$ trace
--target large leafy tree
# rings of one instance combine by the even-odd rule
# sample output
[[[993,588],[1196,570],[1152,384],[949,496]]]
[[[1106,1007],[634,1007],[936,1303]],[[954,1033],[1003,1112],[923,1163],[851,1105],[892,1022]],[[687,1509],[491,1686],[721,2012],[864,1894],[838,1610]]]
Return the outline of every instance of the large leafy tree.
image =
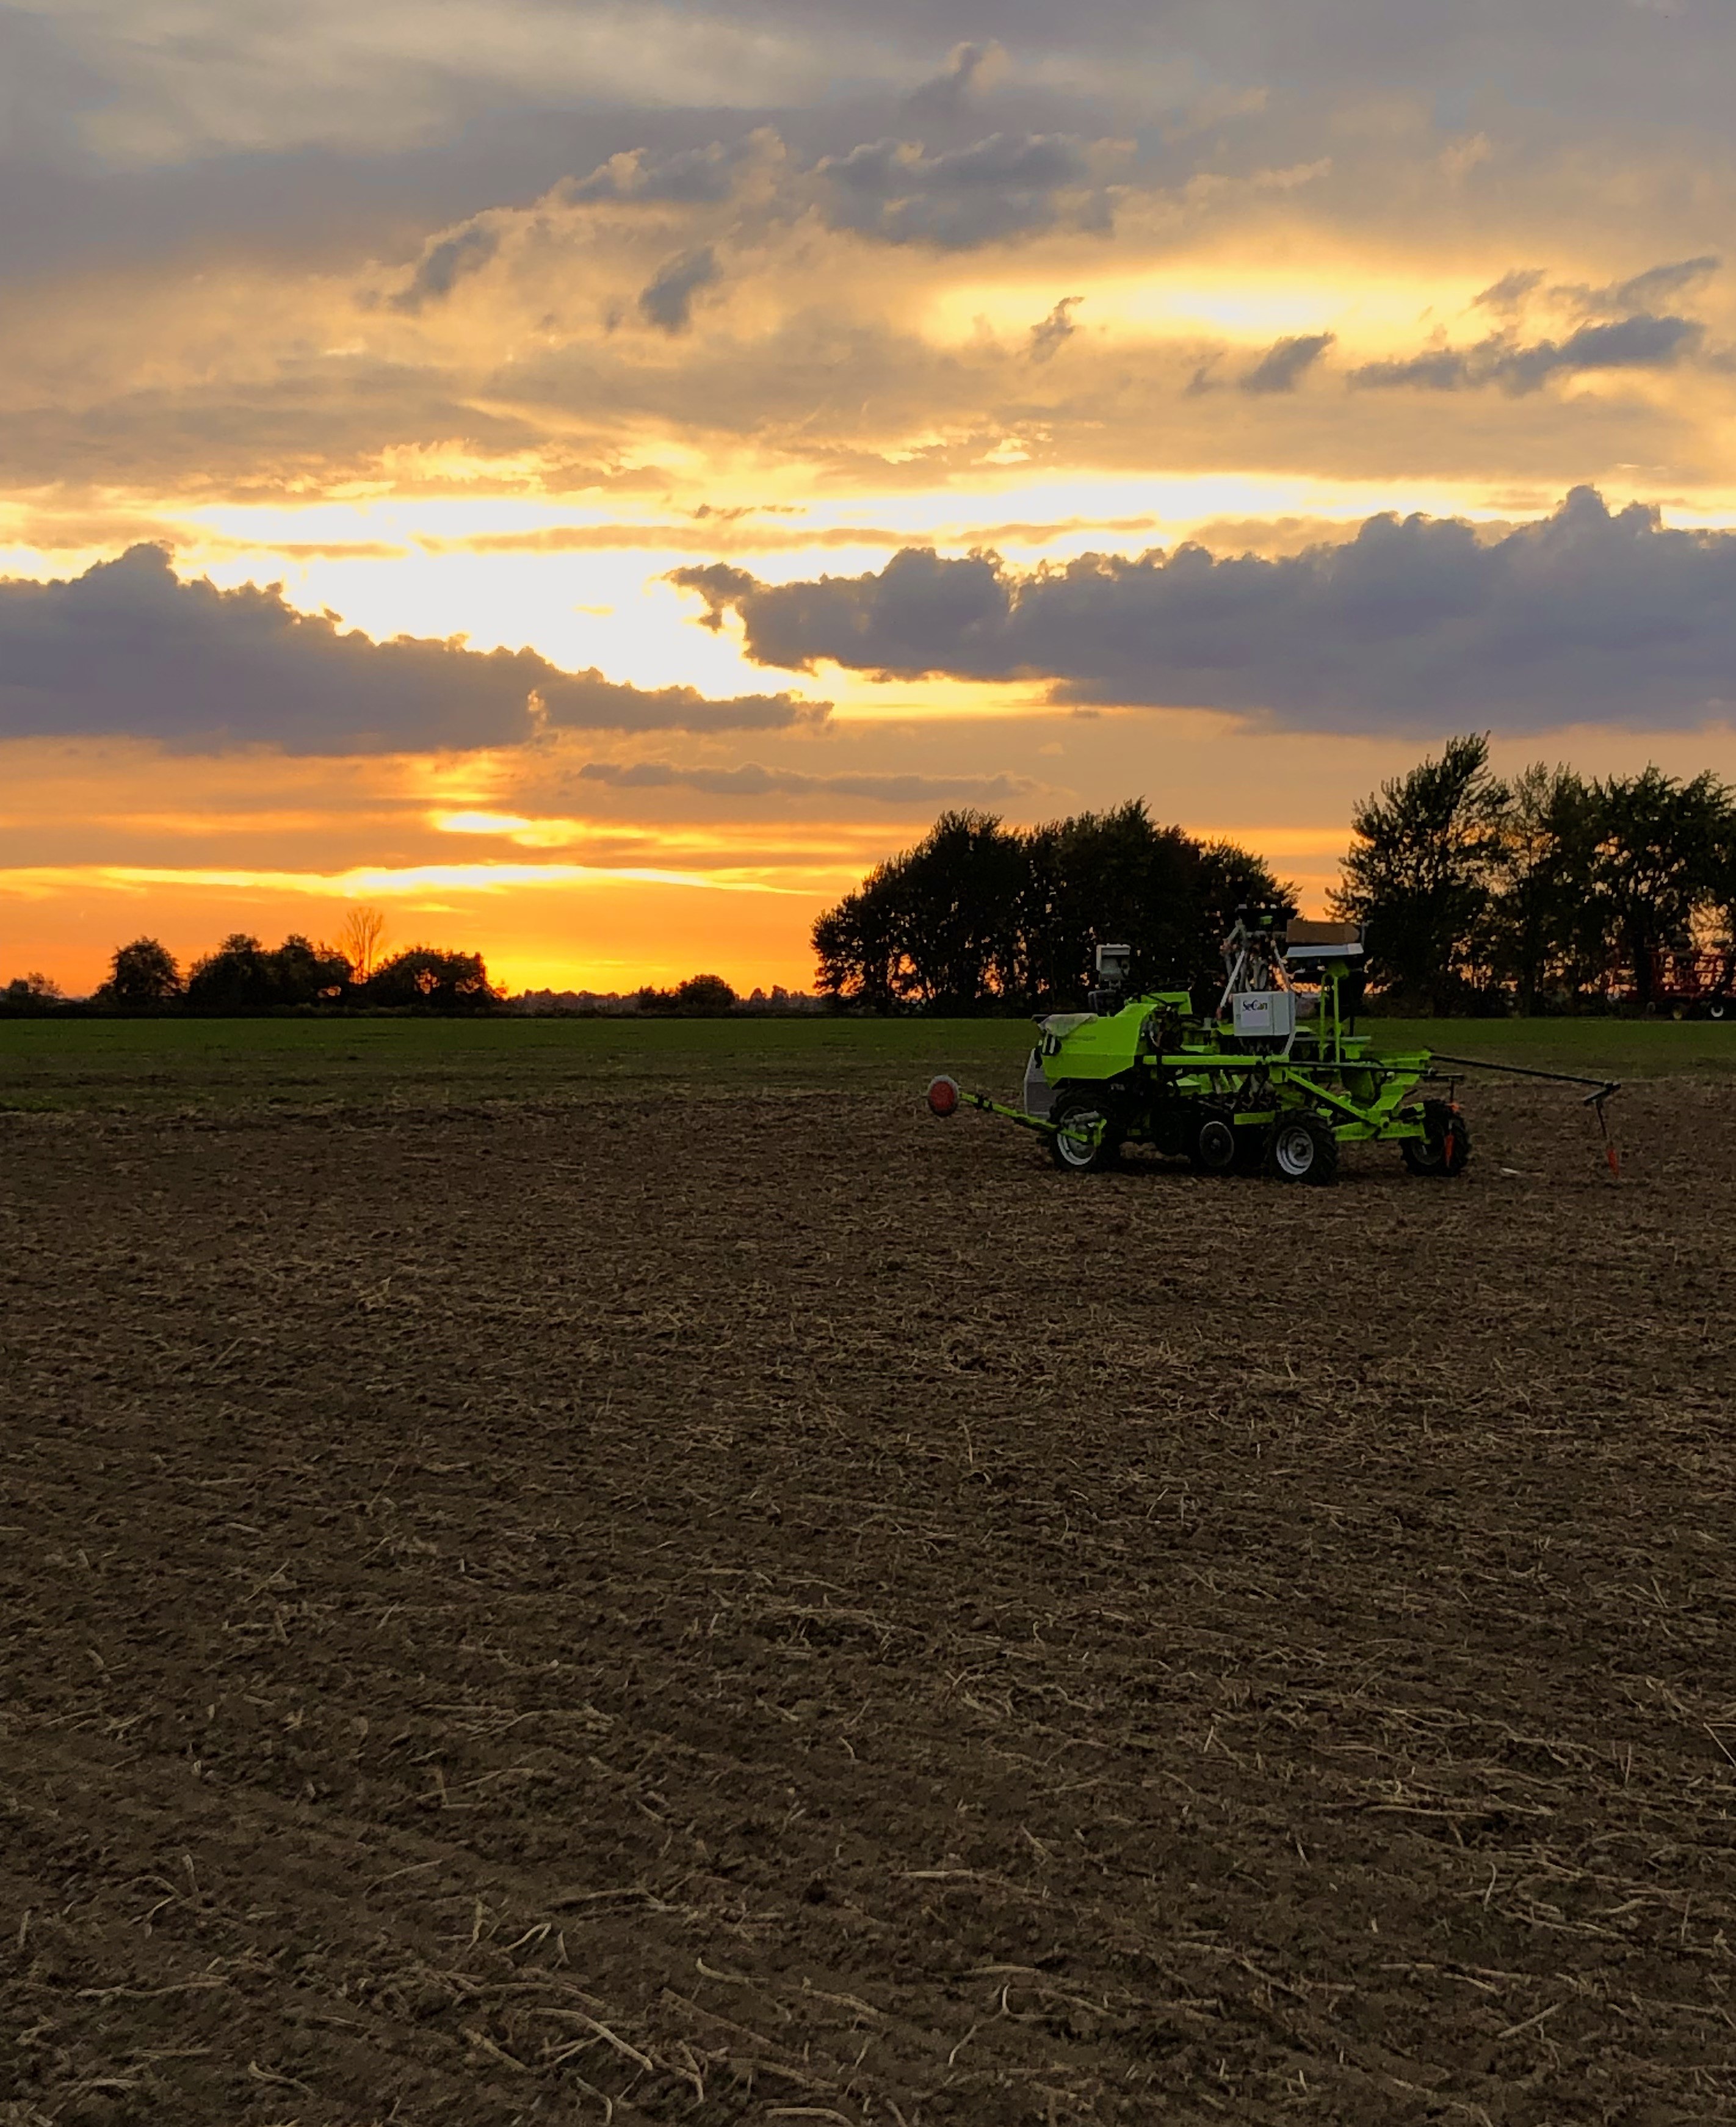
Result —
[[[291,934],[270,956],[278,1003],[299,1006],[335,1002],[343,997],[350,984],[353,970],[349,956],[343,951],[322,944],[315,944],[301,934]]]
[[[1144,803],[1135,799],[1105,814],[1086,813],[1035,830],[1027,840],[1030,875],[1022,917],[1025,993],[1033,1001],[1074,1001],[1092,985],[1096,945],[1113,940],[1130,946],[1134,988],[1211,989],[1221,978],[1220,945],[1240,902],[1258,900],[1293,914],[1295,899],[1259,859],[1228,842],[1202,845],[1179,829],[1154,823]]]
[[[407,948],[384,961],[363,987],[361,994],[368,1003],[383,1007],[443,1012],[487,1011],[495,1006],[500,995],[489,981],[482,955],[420,945]]]
[[[345,955],[293,933],[276,950],[267,950],[256,936],[237,933],[225,939],[216,952],[197,961],[187,983],[187,1002],[194,1011],[242,1014],[334,1001],[345,992],[352,971]]]
[[[253,1012],[268,1009],[277,1002],[276,982],[270,957],[257,936],[237,932],[225,938],[216,951],[197,960],[187,980],[187,1002],[193,1010],[221,1013]]]
[[[814,925],[813,937],[821,988],[880,1011],[904,1007],[952,1011],[1079,1002],[1092,983],[1095,945],[1112,940],[1131,946],[1135,985],[1211,987],[1218,973],[1218,945],[1238,901],[1259,898],[1293,910],[1293,900],[1259,860],[1229,844],[1203,846],[1179,831],[1155,824],[1141,801],[1100,813],[1084,813],[1022,832],[980,812],[945,813],[920,845],[880,866]]]
[[[944,812],[923,841],[875,869],[856,891],[817,920],[812,936],[823,989],[881,1010],[904,1005],[967,1012],[1017,991],[1019,961],[1018,911],[1028,869],[1021,838],[992,816],[975,810]]]
[[[1551,1003],[1566,1003],[1598,981],[1608,958],[1592,892],[1600,829],[1597,792],[1571,768],[1535,763],[1513,779],[1495,820],[1490,849],[1490,937],[1494,973],[1510,987],[1520,1011],[1530,1014]]]
[[[183,989],[181,973],[174,957],[159,940],[142,937],[116,949],[113,955],[110,976],[97,992],[99,1000],[127,1011],[159,1011],[178,1000]]]
[[[874,868],[861,886],[816,919],[812,935],[819,988],[834,997],[850,999],[875,1011],[890,1011],[904,1001],[906,981],[898,888],[898,860]]]
[[[1601,781],[1595,787],[1599,834],[1591,882],[1610,941],[1622,960],[1634,969],[1639,1000],[1648,1004],[1652,997],[1651,953],[1655,947],[1690,942],[1729,890],[1725,869],[1733,831],[1732,792],[1708,770],[1684,783],[1652,765],[1638,776]]]
[[[1437,1011],[1445,1009],[1487,979],[1492,870],[1507,792],[1490,770],[1487,735],[1471,734],[1451,738],[1442,751],[1362,801],[1353,811],[1354,841],[1330,903],[1335,916],[1368,926],[1368,971],[1381,986]]]

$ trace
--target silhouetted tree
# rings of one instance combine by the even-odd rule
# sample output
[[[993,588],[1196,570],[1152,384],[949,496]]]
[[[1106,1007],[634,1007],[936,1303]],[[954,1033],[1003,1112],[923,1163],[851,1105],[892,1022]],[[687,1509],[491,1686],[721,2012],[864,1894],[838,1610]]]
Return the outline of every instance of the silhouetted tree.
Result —
[[[416,945],[401,951],[384,962],[360,988],[363,999],[372,1005],[445,1012],[483,1011],[493,1008],[500,995],[490,983],[482,956]]]
[[[1535,763],[1513,779],[1493,819],[1488,869],[1490,953],[1495,977],[1510,986],[1520,1011],[1532,1014],[1550,1001],[1568,1002],[1602,974],[1608,956],[1591,889],[1599,832],[1597,794],[1572,769]]]
[[[1017,994],[1020,977],[1019,908],[1028,880],[1028,859],[1021,837],[990,815],[967,811],[943,812],[923,841],[874,869],[857,891],[818,919],[812,934],[823,990],[882,1009],[904,1005],[968,1012],[991,998]]]
[[[95,994],[99,1001],[126,1011],[157,1011],[179,1001],[183,989],[182,976],[174,957],[159,940],[144,936],[116,950],[109,977]]]
[[[733,1012],[738,1001],[736,991],[723,977],[709,973],[699,973],[686,978],[677,985],[675,992],[676,1008],[681,1015],[689,1016],[723,1016]]]
[[[1335,916],[1367,925],[1368,973],[1383,987],[1437,1011],[1447,1009],[1487,978],[1492,868],[1499,849],[1499,820],[1507,800],[1506,789],[1489,771],[1487,735],[1473,734],[1450,738],[1439,759],[1430,758],[1359,803],[1353,812],[1354,844],[1344,863],[1341,882],[1329,900]]]
[[[816,920],[812,934],[819,990],[836,998],[847,997],[876,1011],[891,1011],[902,1001],[904,970],[894,864],[878,865],[856,889]]]
[[[63,1000],[63,994],[58,984],[45,974],[33,972],[9,981],[0,992],[0,1006],[10,1011],[26,1014],[47,1011]]]
[[[1684,784],[1650,765],[1639,776],[1602,781],[1595,787],[1598,836],[1591,883],[1611,944],[1634,971],[1640,1002],[1648,1004],[1652,997],[1651,949],[1689,940],[1699,920],[1715,912],[1728,888],[1725,868],[1732,833],[1732,792],[1708,770]]]
[[[291,934],[269,957],[277,1003],[300,1007],[339,1001],[349,987],[353,972],[348,955],[324,944],[316,945],[301,934]]]
[[[221,1014],[255,1012],[268,1009],[277,1002],[276,979],[271,960],[257,936],[239,933],[228,936],[215,952],[197,959],[187,979],[186,998],[190,1009]]]
[[[1129,945],[1136,987],[1212,987],[1221,973],[1217,949],[1237,902],[1248,898],[1271,900],[1289,912],[1295,902],[1259,860],[1227,844],[1203,846],[1177,828],[1156,826],[1136,799],[1105,813],[1086,813],[1021,832],[984,813],[944,813],[922,844],[875,869],[859,888],[817,920],[813,935],[821,989],[880,1011],[905,1005],[942,1011],[1080,1002],[1093,981],[1096,945],[1112,940]]]
[[[379,959],[387,929],[386,914],[377,907],[358,903],[349,908],[339,929],[338,939],[339,949],[351,967],[357,983],[365,982],[371,975]]]
[[[1020,919],[1026,955],[1021,994],[1030,1003],[1076,1002],[1092,984],[1096,945],[1113,940],[1130,946],[1133,988],[1213,988],[1222,977],[1219,947],[1241,901],[1269,901],[1290,914],[1296,903],[1260,860],[1229,844],[1202,845],[1175,827],[1159,827],[1136,799],[1103,814],[1086,813],[1036,829],[1027,838],[1031,879]]]

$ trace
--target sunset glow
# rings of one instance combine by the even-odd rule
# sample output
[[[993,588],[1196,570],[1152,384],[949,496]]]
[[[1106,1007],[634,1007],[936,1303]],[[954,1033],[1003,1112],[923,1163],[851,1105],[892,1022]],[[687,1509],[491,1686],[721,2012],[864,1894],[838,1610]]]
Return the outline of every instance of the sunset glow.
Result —
[[[615,987],[713,968],[738,984],[808,984],[813,914],[956,804],[1029,822],[1143,795],[1158,817],[1249,842],[1321,907],[1357,796],[1454,729],[1492,729],[1497,759],[1736,772],[1736,683],[1721,678],[1724,544],[1736,531],[1736,279],[1721,250],[1736,180],[1716,84],[1736,59],[1736,28],[1714,10],[1596,0],[1596,68],[1568,58],[1543,7],[1473,31],[1373,5],[1276,10],[1257,36],[1202,3],[1130,27],[1108,1],[986,35],[964,7],[887,21],[765,2],[685,12],[666,40],[594,8],[315,9],[294,39],[259,8],[116,0],[94,11],[17,10],[32,129],[5,150],[34,205],[0,243],[11,297],[0,323],[0,978],[35,969],[82,992],[124,935],[158,934],[185,959],[232,931],[334,932],[349,902],[379,901],[399,931],[481,948],[510,983]],[[1640,675],[1591,647],[1633,601],[1625,639],[1670,644]],[[1473,538],[1377,544],[1380,519],[1417,517]]]

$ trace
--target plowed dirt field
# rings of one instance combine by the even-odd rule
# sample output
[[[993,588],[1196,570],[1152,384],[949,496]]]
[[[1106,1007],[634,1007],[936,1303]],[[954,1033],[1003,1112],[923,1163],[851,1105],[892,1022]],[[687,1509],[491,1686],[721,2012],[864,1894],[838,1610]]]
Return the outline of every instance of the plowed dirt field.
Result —
[[[1628,1165],[1612,1183],[1586,1111],[1556,1092],[1479,1094],[1476,1163],[1461,1182],[1409,1181],[1391,1153],[1352,1155],[1335,1190],[1201,1180],[1158,1162],[1084,1182],[1053,1175],[1034,1140],[876,1093],[159,1120],[0,1116],[0,2122],[507,2127],[507,2123],[1281,2121],[1654,2124],[1736,2119],[1736,1451],[1731,1228],[1736,1120],[1728,1089],[1680,1080],[1630,1088],[1615,1105]]]

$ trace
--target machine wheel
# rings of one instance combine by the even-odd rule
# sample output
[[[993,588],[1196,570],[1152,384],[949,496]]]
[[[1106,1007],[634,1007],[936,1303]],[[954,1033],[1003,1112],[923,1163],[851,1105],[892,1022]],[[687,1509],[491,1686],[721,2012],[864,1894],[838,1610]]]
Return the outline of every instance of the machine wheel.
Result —
[[[1050,1141],[1053,1162],[1064,1172],[1082,1174],[1103,1171],[1115,1163],[1122,1139],[1108,1106],[1101,1097],[1088,1092],[1075,1092],[1058,1097],[1051,1114],[1057,1128]]]
[[[1705,1016],[1710,1020],[1721,1021],[1731,1016],[1733,1009],[1732,999],[1724,997],[1718,997],[1710,1001],[1705,1007]]]
[[[1229,1116],[1215,1110],[1205,1110],[1195,1118],[1188,1153],[1189,1162],[1197,1173],[1225,1175],[1236,1170],[1238,1155],[1237,1134]]]
[[[1264,1168],[1267,1174],[1279,1180],[1325,1185],[1335,1181],[1339,1162],[1339,1144],[1329,1125],[1309,1111],[1297,1110],[1279,1116],[1268,1129],[1264,1140]]]
[[[1406,1166],[1412,1174],[1430,1178],[1452,1178],[1463,1172],[1472,1154],[1470,1134],[1463,1116],[1444,1101],[1429,1100],[1423,1103],[1424,1138],[1401,1140],[1401,1153]]]

